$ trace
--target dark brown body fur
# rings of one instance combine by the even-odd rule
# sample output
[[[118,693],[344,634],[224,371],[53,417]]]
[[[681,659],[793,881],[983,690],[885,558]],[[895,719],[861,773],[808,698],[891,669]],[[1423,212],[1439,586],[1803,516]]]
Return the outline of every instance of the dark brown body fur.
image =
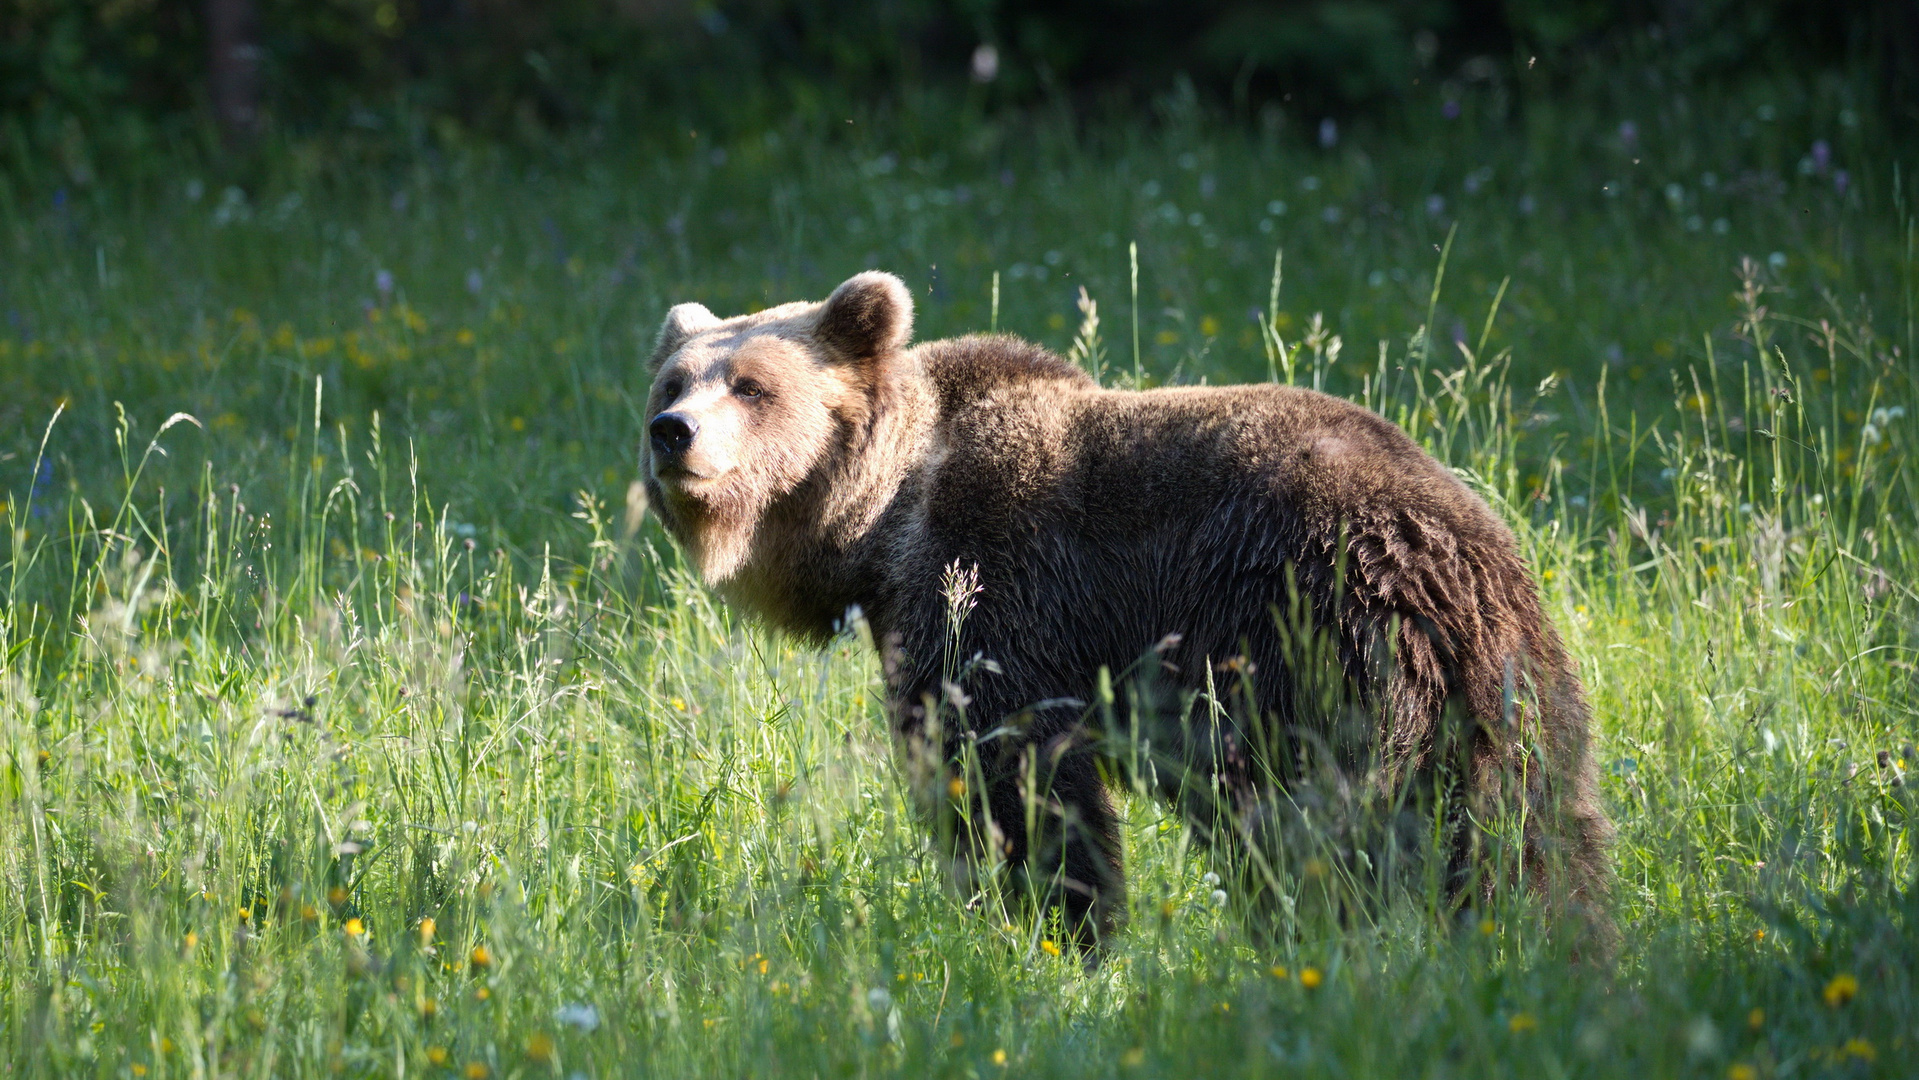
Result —
[[[1089,941],[1112,930],[1123,911],[1124,880],[1110,780],[1141,765],[1140,742],[1150,743],[1145,777],[1207,836],[1268,870],[1309,806],[1324,826],[1334,791],[1396,811],[1443,808],[1438,857],[1455,896],[1491,888],[1483,837],[1466,816],[1522,810],[1517,872],[1533,888],[1594,914],[1604,905],[1609,827],[1597,800],[1582,691],[1507,528],[1478,497],[1386,420],[1334,397],[1277,385],[1107,391],[1062,359],[1011,337],[977,337],[862,352],[863,330],[841,333],[845,306],[884,329],[890,295],[852,295],[856,278],[829,301],[759,325],[816,362],[805,391],[853,399],[796,483],[763,499],[746,521],[701,521],[710,505],[651,482],[670,530],[696,544],[700,530],[744,529],[737,561],[707,573],[724,594],[791,632],[824,639],[857,606],[887,653],[888,688],[904,745],[938,753],[929,802],[942,803],[950,770],[968,761],[979,784],[963,799],[954,841],[972,859],[1001,855]],[[977,567],[979,589],[954,642],[943,574]],[[1116,708],[1100,709],[1102,672],[1118,687]],[[1260,874],[1247,870],[1241,883],[1258,893]],[[959,685],[945,682],[977,655]]]

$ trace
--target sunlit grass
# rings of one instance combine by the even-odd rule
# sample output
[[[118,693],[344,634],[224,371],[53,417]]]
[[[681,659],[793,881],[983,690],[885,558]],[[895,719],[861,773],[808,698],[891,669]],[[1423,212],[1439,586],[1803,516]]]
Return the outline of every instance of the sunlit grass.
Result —
[[[1585,148],[1539,159],[1496,133],[1324,155],[1172,122],[1160,143],[1042,135],[946,156],[835,142],[541,177],[470,161],[367,184],[251,196],[245,221],[172,190],[4,218],[24,270],[0,271],[18,321],[0,343],[5,552],[0,1030],[18,1074],[177,1075],[1220,1075],[1896,1075],[1914,1050],[1914,597],[1910,228],[1860,160],[1847,193],[1758,140],[1691,143],[1639,113],[1636,140],[1672,139],[1662,169],[1689,177],[1676,200],[1658,181],[1593,195],[1621,163],[1616,118],[1595,105]],[[1619,841],[1619,962],[1571,964],[1523,904],[1472,912],[1456,926],[1404,905],[1255,947],[1200,848],[1150,802],[1129,808],[1130,932],[1091,975],[1044,921],[967,910],[908,813],[879,713],[877,664],[852,636],[816,652],[743,625],[688,575],[630,500],[642,347],[667,300],[702,298],[721,310],[814,295],[869,262],[906,272],[928,336],[984,328],[1000,270],[1000,325],[1104,361],[1108,381],[1132,380],[1135,313],[1144,381],[1286,377],[1364,400],[1454,465],[1512,521],[1588,683]],[[1723,179],[1774,168],[1794,196],[1710,205],[1694,177],[1705,154]],[[1136,312],[1126,244],[1141,250]],[[1105,321],[1084,326],[1083,283]]]

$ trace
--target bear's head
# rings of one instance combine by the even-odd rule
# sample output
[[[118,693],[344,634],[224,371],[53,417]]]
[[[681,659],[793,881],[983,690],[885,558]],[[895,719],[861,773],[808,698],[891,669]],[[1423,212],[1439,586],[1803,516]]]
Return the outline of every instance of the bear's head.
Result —
[[[744,316],[721,320],[697,302],[680,304],[669,310],[650,361],[653,380],[646,410],[647,432],[641,463],[650,498],[665,525],[690,552],[707,582],[721,584],[734,575],[753,553],[754,534],[768,513],[845,459],[868,430],[889,388],[900,376],[913,318],[911,295],[897,276],[869,271],[845,281],[826,301],[793,303]]]

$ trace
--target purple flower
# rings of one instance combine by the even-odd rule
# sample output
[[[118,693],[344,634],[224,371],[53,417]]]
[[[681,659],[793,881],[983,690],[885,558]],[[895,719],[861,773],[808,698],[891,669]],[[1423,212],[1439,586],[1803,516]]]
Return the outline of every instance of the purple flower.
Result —
[[[1456,120],[1460,115],[1462,110],[1459,101],[1455,99],[1450,99],[1444,102],[1441,109],[1443,117],[1448,120]]]
[[[1321,120],[1318,129],[1318,138],[1320,147],[1330,149],[1338,143],[1338,127],[1335,120],[1329,117]]]
[[[1816,168],[1822,175],[1830,165],[1831,153],[1829,144],[1824,140],[1818,140],[1811,146],[1811,157]]]
[[[376,272],[375,281],[377,291],[384,297],[390,296],[394,289],[394,278],[391,272],[385,269],[381,269]]]
[[[1840,169],[1834,173],[1833,181],[1836,193],[1843,196],[1849,189],[1850,180],[1848,170]]]
[[[1619,138],[1623,146],[1630,150],[1636,145],[1638,138],[1638,131],[1635,121],[1628,120],[1621,123],[1619,129]]]
[[[482,291],[483,283],[483,277],[479,269],[470,269],[465,280],[465,284],[468,291],[476,296]]]
[[[1444,197],[1436,193],[1428,196],[1425,201],[1424,206],[1426,212],[1429,216],[1438,217],[1444,213],[1446,206]]]

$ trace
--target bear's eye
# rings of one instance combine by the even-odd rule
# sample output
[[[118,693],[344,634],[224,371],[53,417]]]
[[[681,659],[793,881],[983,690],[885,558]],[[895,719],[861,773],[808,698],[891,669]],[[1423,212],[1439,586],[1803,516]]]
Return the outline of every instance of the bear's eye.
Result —
[[[749,400],[761,398],[764,391],[760,384],[755,381],[748,379],[737,383],[734,387],[734,393]]]
[[[679,398],[682,388],[678,380],[670,380],[661,386],[660,390],[661,400],[669,403]]]

